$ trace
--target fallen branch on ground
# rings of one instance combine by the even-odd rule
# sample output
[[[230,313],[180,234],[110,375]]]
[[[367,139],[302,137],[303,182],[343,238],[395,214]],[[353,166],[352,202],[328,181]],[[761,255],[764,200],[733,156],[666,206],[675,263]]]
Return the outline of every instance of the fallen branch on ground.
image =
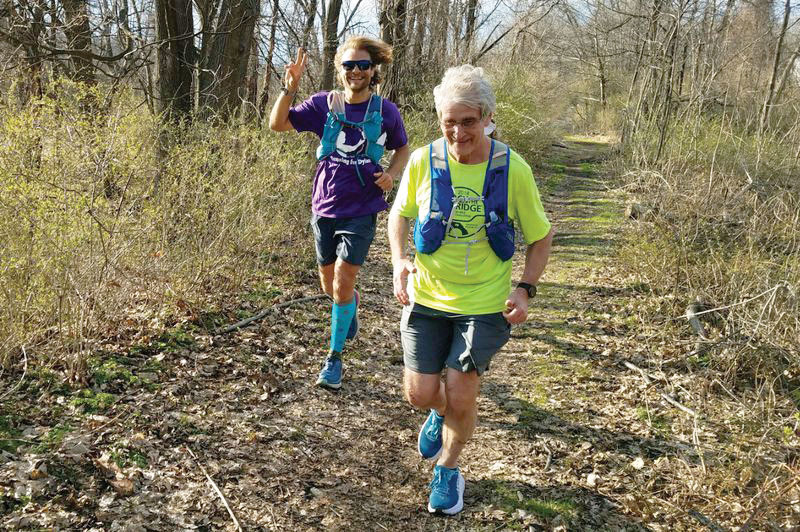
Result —
[[[705,313],[707,307],[697,300],[688,306],[685,313],[686,318],[696,334],[703,340],[708,340],[708,336],[705,329],[698,316]]]
[[[697,416],[696,412],[692,409],[685,406],[669,395],[665,393],[661,392],[660,395],[667,403],[694,417]],[[632,363],[628,361],[623,361],[623,363],[629,370],[638,371],[640,375],[647,385],[651,385],[651,378],[647,375],[645,371]]]
[[[203,465],[201,464],[196,456],[188,446],[185,446],[185,448],[195,461],[208,480],[215,492],[219,496],[233,521],[238,531],[242,532],[242,528],[228,503],[220,489],[207,472]]]
[[[696,510],[692,509],[688,511],[689,515],[698,521],[698,522],[707,527],[714,532],[727,532],[727,529],[719,525],[703,514]]]
[[[698,416],[694,410],[683,405],[669,395],[665,393],[660,393],[661,397],[667,402],[672,405],[686,413],[694,417]]]
[[[22,375],[16,385],[11,388],[4,393],[0,398],[3,399],[10,394],[19,387],[24,380],[26,376],[28,367],[28,360],[26,351],[24,345],[20,347],[23,355],[23,371]]]
[[[651,385],[651,380],[644,370],[640,368],[632,363],[628,361],[624,361],[623,364],[629,369],[634,371],[638,371],[647,385]]]
[[[329,297],[325,294],[318,294],[320,295],[311,296],[287,301],[264,309],[255,315],[228,326],[217,330],[212,333],[216,335],[229,333],[244,327],[256,321],[263,319],[266,315],[275,310],[289,306],[298,303],[308,302]]]

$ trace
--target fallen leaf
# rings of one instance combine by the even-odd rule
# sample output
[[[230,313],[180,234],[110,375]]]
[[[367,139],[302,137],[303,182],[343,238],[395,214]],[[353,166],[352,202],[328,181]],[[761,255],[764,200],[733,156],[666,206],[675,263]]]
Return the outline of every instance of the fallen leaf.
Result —
[[[117,493],[123,496],[128,496],[134,494],[134,483],[129,479],[125,477],[121,478],[109,480],[109,483],[114,489]]]
[[[28,475],[31,480],[39,480],[48,476],[47,467],[46,463],[42,461],[35,464],[33,466],[29,471]]]

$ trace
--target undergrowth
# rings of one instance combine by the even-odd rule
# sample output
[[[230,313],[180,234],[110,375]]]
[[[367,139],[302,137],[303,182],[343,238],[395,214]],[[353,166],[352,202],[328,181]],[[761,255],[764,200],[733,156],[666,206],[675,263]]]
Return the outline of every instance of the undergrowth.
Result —
[[[759,139],[752,132],[722,128],[719,121],[711,120],[679,127],[659,164],[642,164],[643,157],[624,157],[642,148],[635,139],[616,163],[618,171],[625,167],[623,187],[630,193],[631,224],[626,244],[619,250],[618,261],[641,296],[633,309],[649,354],[648,364],[673,375],[687,374],[686,389],[695,402],[703,406],[698,415],[722,434],[719,453],[711,459],[721,468],[703,468],[702,482],[719,487],[722,493],[747,493],[758,502],[750,519],[754,523],[787,523],[793,511],[787,502],[796,492],[800,419],[797,391],[800,387],[800,239],[800,170],[787,137],[765,136]],[[764,459],[766,447],[775,461]]]
[[[314,276],[316,266],[308,223],[317,139],[309,134],[276,134],[253,122],[221,124],[198,121],[167,125],[140,105],[133,92],[121,91],[110,107],[95,106],[88,112],[86,101],[102,101],[102,87],[87,88],[66,80],[56,80],[47,89],[43,98],[20,110],[10,99],[0,102],[0,242],[0,366],[55,365],[68,372],[72,381],[84,381],[90,369],[86,362],[97,355],[102,339],[123,337],[146,342],[187,319],[200,326],[215,327],[225,320],[225,300],[238,299],[251,307],[256,304],[248,294],[270,285],[270,276]],[[505,140],[531,159],[549,140],[544,109],[528,96],[530,81],[516,71],[498,77],[499,119]],[[420,147],[440,135],[432,106],[403,111],[411,149]],[[247,307],[236,312],[248,315],[255,310]]]
[[[712,121],[699,128],[691,125],[678,132],[662,164],[628,171],[626,186],[636,204],[638,222],[634,227],[634,236],[620,255],[638,283],[645,283],[664,303],[654,306],[646,321],[654,324],[666,316],[682,316],[691,307],[703,323],[705,339],[685,325],[686,340],[694,357],[733,385],[750,386],[766,381],[775,382],[784,393],[797,387],[800,376],[800,228],[800,166],[778,148],[779,138],[758,141],[746,132],[723,130]],[[742,172],[736,160],[761,161],[759,173]],[[716,160],[690,154],[716,153]],[[716,144],[729,147],[715,152]],[[739,146],[739,151],[726,152],[732,146]]]

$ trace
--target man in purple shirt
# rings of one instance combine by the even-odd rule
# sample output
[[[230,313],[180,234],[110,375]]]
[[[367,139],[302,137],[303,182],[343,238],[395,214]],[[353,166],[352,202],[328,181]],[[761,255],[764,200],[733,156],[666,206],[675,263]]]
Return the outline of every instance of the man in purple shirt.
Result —
[[[314,234],[321,287],[332,299],[330,351],[317,381],[318,385],[333,389],[340,389],[342,368],[341,353],[346,339],[354,338],[358,330],[357,309],[359,296],[355,288],[356,277],[366,257],[375,233],[377,213],[389,208],[383,194],[392,189],[395,179],[399,178],[409,157],[407,138],[402,119],[395,104],[374,94],[374,88],[380,80],[379,65],[392,63],[392,48],[381,40],[358,36],[349,38],[337,51],[335,60],[338,77],[344,88],[344,92],[319,92],[295,107],[290,107],[307,63],[307,54],[300,48],[295,62],[285,67],[284,86],[271,111],[270,128],[275,131],[311,131],[321,139],[313,187],[311,224]],[[384,150],[393,150],[388,166],[384,170],[379,163]]]

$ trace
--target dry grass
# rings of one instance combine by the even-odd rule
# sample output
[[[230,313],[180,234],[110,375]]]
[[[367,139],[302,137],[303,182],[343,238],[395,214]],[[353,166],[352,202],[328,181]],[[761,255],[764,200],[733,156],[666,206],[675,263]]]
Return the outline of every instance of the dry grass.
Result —
[[[800,170],[773,139],[759,143],[740,134],[719,129],[708,123],[708,127],[678,132],[674,148],[659,166],[627,171],[626,187],[641,210],[636,237],[628,247],[624,256],[639,279],[658,295],[671,295],[678,315],[693,302],[707,324],[709,337],[697,351],[709,366],[723,375],[728,384],[775,382],[785,393],[800,386],[800,298],[800,190],[797,186]],[[761,159],[759,173],[749,172],[735,161],[755,161]],[[695,135],[692,150],[688,138],[698,131],[712,131],[707,135]],[[709,152],[717,154],[710,158],[698,155]]]
[[[7,365],[24,347],[36,357],[58,349],[59,357],[78,356],[90,349],[93,340],[113,333],[114,324],[132,317],[148,321],[147,327],[158,331],[179,305],[212,305],[225,293],[235,293],[262,271],[280,263],[310,262],[314,257],[307,243],[307,206],[313,166],[305,140],[279,138],[248,126],[213,127],[198,123],[165,131],[157,120],[125,100],[107,112],[87,116],[70,94],[81,90],[67,85],[59,88],[60,99],[49,98],[26,110],[0,108],[0,212],[0,233],[4,245],[0,253],[0,338],[0,357]]]
[[[678,395],[700,406],[699,413],[715,436],[701,471],[694,467],[697,488],[740,502],[727,504],[724,510],[744,513],[740,531],[790,522],[796,510],[800,407],[800,267],[800,169],[790,155],[792,140],[776,137],[758,139],[744,131],[732,131],[714,121],[678,128],[660,164],[631,166],[631,159],[616,161],[637,217],[619,257],[641,299],[631,310],[643,338],[642,364],[668,375]],[[634,141],[631,151],[640,162],[646,149]],[[693,326],[687,320],[687,311],[698,317]],[[686,496],[702,496],[696,491]]]

